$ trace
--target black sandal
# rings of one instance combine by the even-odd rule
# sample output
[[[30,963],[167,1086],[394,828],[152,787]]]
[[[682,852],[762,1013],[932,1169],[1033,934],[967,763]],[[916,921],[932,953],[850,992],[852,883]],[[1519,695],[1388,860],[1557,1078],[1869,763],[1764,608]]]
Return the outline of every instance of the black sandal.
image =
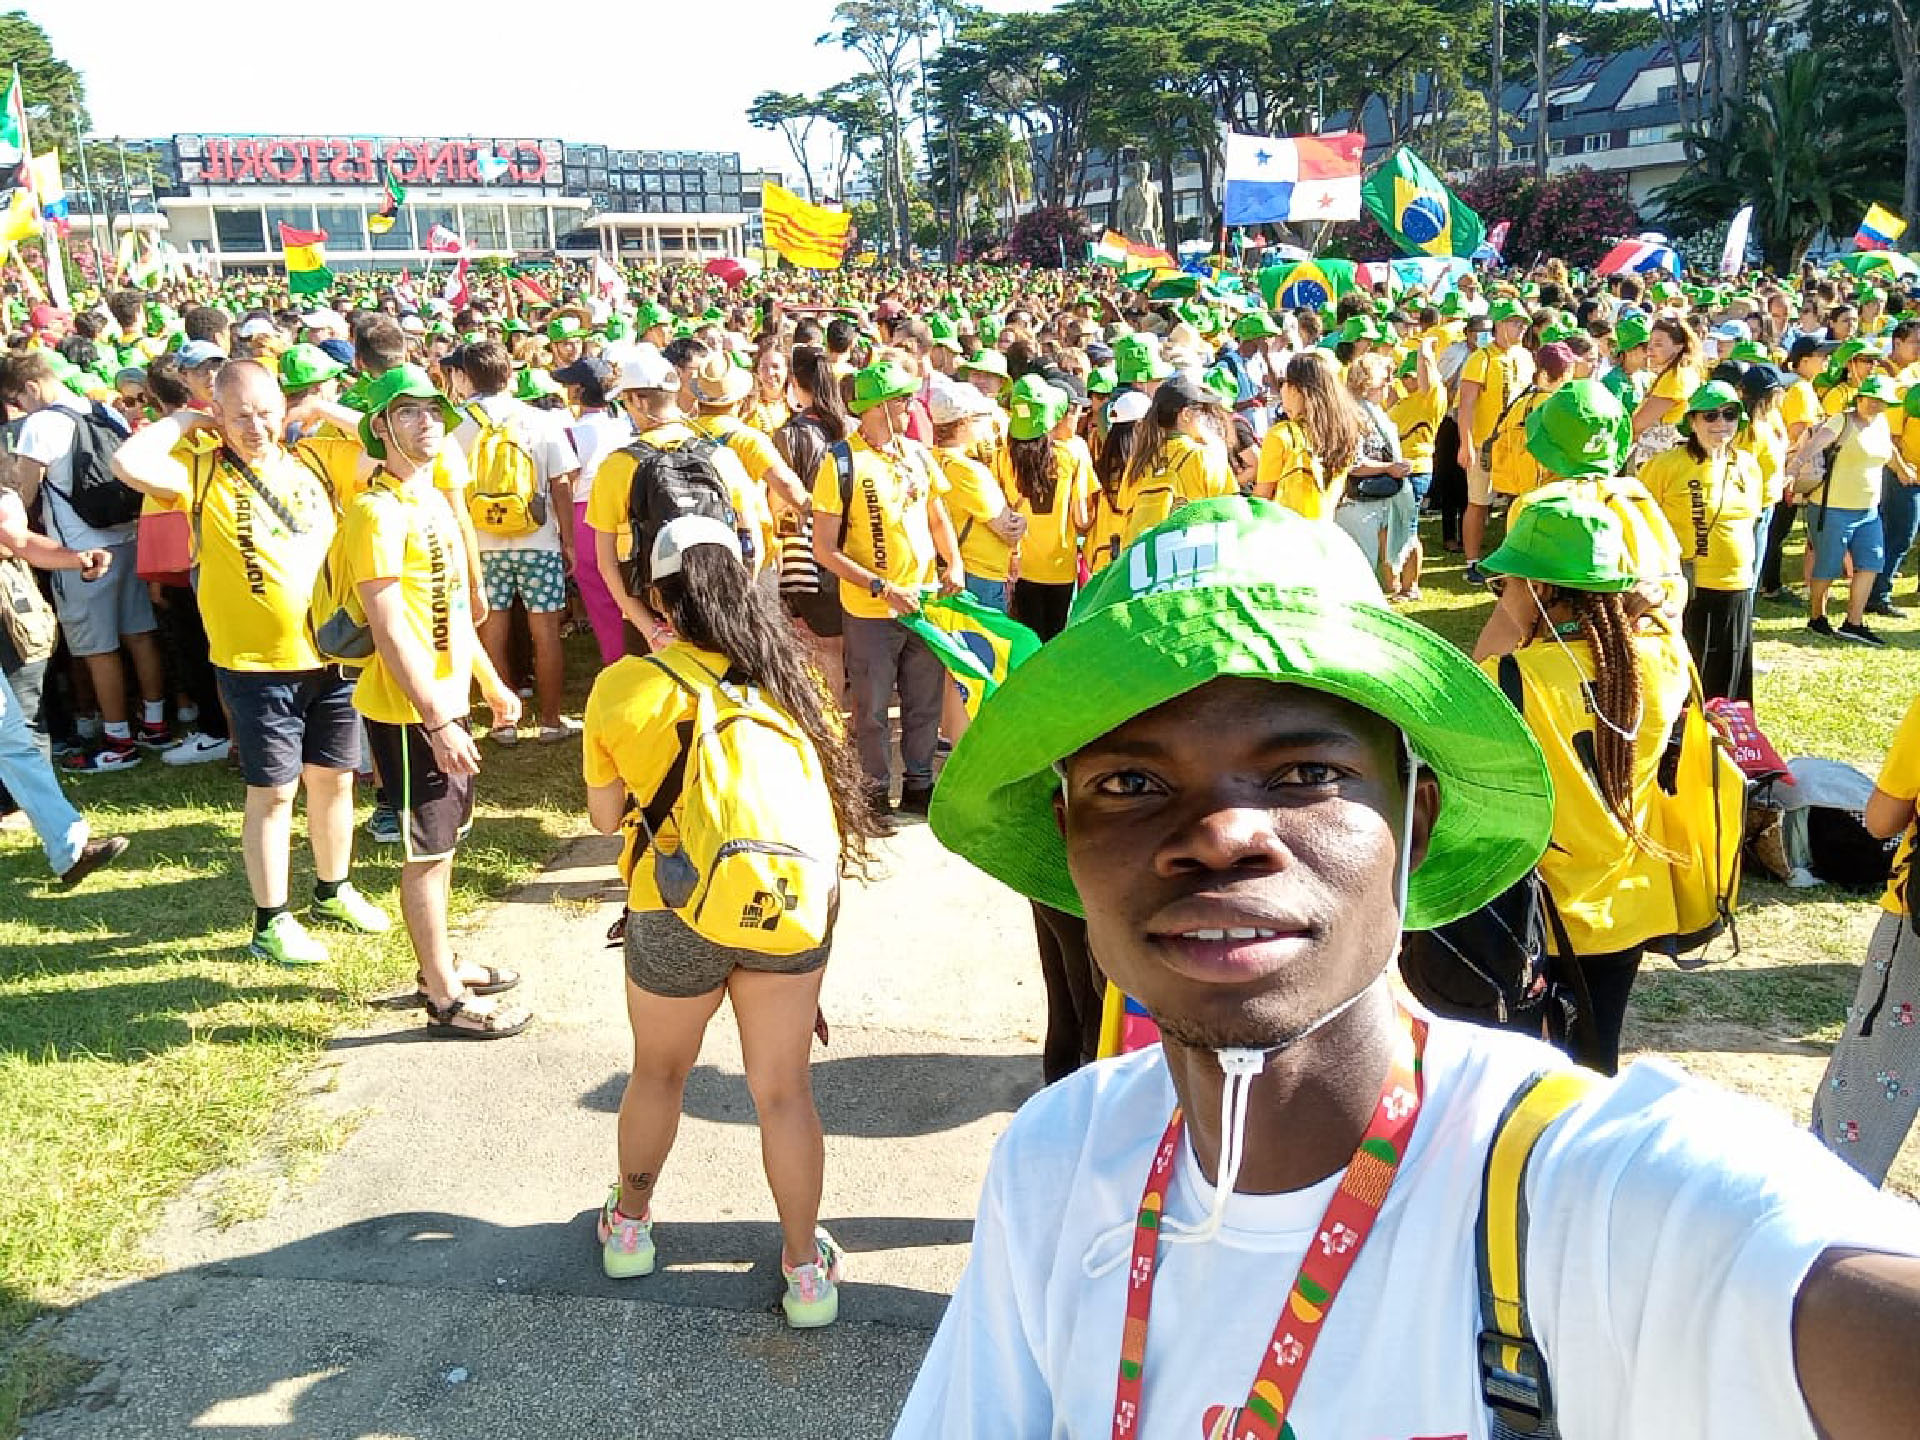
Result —
[[[516,1023],[505,1024],[498,1011],[469,1015],[481,1024],[474,1026],[463,1026],[455,1023],[459,1016],[467,1013],[468,994],[463,992],[443,1008],[434,1006],[430,1000],[423,1001],[428,1017],[425,1031],[432,1039],[493,1040],[516,1036],[527,1028],[533,1017],[529,1014],[522,1015]]]
[[[510,991],[522,984],[522,977],[516,972],[509,970],[504,971],[491,966],[482,967],[487,975],[484,982],[463,982],[464,992],[481,996],[491,996]],[[416,972],[415,1002],[423,1007],[429,1007],[423,972]]]

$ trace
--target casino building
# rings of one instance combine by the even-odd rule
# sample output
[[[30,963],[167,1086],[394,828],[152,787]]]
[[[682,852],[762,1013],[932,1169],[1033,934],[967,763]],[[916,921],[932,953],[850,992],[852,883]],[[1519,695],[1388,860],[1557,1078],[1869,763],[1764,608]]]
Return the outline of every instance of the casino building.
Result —
[[[472,258],[602,254],[630,259],[675,260],[744,252],[758,226],[743,200],[757,201],[757,177],[743,177],[738,153],[635,151],[537,138],[179,135],[125,144],[150,159],[152,187],[68,179],[74,229],[81,235],[116,236],[133,227],[158,232],[183,254],[223,273],[278,270],[282,263],[279,227],[325,231],[328,263],[339,268],[423,268],[430,262],[425,238],[436,225],[462,238]],[[367,222],[386,206],[389,174],[406,193],[392,228],[376,234]]]

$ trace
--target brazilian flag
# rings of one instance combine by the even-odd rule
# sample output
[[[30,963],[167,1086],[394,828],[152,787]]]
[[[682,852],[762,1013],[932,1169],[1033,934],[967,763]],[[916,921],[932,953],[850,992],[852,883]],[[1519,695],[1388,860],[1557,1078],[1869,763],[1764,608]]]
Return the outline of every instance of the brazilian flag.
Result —
[[[1311,309],[1318,310],[1332,305],[1340,296],[1356,287],[1355,266],[1351,261],[1323,258],[1266,268],[1259,272],[1257,281],[1269,308],[1281,310]]]
[[[1362,184],[1362,197],[1367,209],[1406,254],[1437,257],[1471,257],[1485,241],[1486,229],[1480,217],[1455,196],[1442,180],[1411,148],[1403,146],[1394,152]]]
[[[1003,683],[1010,671],[1035,653],[1042,643],[1033,631],[963,591],[953,595],[925,594],[920,612],[900,618],[900,622],[920,636],[953,675],[970,718],[977,713],[980,703]]]

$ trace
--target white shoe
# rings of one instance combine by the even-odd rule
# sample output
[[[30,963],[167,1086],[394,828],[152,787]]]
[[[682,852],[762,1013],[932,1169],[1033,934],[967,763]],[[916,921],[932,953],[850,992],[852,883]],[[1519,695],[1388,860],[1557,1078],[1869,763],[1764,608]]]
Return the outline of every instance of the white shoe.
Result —
[[[494,726],[489,732],[489,738],[500,745],[511,747],[518,742],[519,735],[517,726]]]
[[[541,727],[538,732],[538,740],[542,743],[557,743],[579,735],[582,729],[582,722],[572,717],[562,716],[558,725],[551,727]]]
[[[196,731],[189,733],[176,745],[164,752],[161,757],[164,764],[172,766],[185,766],[226,761],[231,753],[231,740],[218,739]]]

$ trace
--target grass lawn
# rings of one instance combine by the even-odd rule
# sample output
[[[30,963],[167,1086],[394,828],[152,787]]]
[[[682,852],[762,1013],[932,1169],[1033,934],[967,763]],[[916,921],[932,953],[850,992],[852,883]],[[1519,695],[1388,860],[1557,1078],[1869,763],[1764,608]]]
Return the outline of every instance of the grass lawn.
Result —
[[[65,1382],[32,1355],[6,1356],[8,1341],[37,1310],[140,1267],[140,1244],[162,1206],[198,1175],[276,1152],[291,1168],[338,1143],[339,1134],[305,1123],[296,1104],[304,1070],[334,1031],[361,1018],[367,1001],[408,985],[413,965],[403,933],[377,939],[332,936],[335,963],[310,974],[251,964],[241,954],[252,912],[239,861],[240,779],[222,766],[175,770],[149,760],[138,771],[75,781],[72,792],[99,832],[126,832],[135,842],[130,856],[69,895],[54,888],[30,833],[0,833],[0,1231],[0,1435],[10,1434],[15,1414]],[[1637,992],[1628,1042],[1804,1114],[1849,999],[1875,913],[1868,898],[1749,882],[1743,897],[1741,957],[1695,974],[1650,962]],[[1799,615],[1763,604],[1758,622],[1759,716],[1783,754],[1819,753],[1874,771],[1920,680],[1920,621],[1883,623],[1892,645],[1882,653],[1806,636]],[[563,840],[584,829],[577,747],[524,744],[509,752],[485,744],[477,829],[456,866],[456,919],[529,877]],[[1416,617],[1469,646],[1490,606],[1485,592],[1468,592],[1456,560],[1434,554]],[[397,855],[360,839],[355,877],[370,895],[394,908]],[[569,696],[583,703],[596,658],[587,640],[570,645]],[[1920,1195],[1920,1147],[1910,1144],[1892,1183]],[[303,900],[312,875],[297,847],[292,893]],[[261,1199],[237,1191],[221,1200],[240,1216]]]

